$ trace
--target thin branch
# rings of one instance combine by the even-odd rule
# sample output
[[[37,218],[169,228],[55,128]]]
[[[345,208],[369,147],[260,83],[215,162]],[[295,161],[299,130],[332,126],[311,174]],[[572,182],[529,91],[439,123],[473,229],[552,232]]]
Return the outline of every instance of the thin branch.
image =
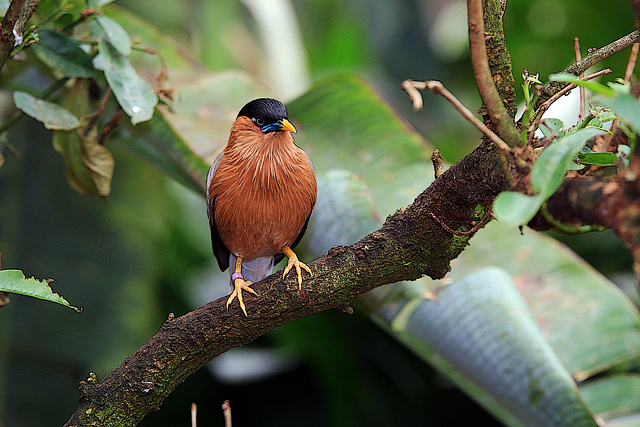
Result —
[[[627,35],[595,51],[561,71],[560,73],[569,73],[577,76],[584,72],[590,67],[620,51],[640,41],[640,29],[637,29]],[[535,107],[536,108],[569,84],[561,82],[551,82],[541,89],[541,94]]]
[[[434,171],[434,178],[436,179],[440,177],[443,173],[444,172],[444,168],[442,156],[440,150],[437,148],[435,148],[431,156],[431,160],[433,165]]]
[[[225,400],[222,405],[223,414],[225,422],[225,427],[232,427],[232,418],[230,402],[229,400]]]
[[[580,122],[584,119],[585,109],[585,88],[582,86],[580,86],[579,89],[580,98],[579,113],[578,121]],[[575,36],[574,41],[574,49],[576,62],[581,60],[581,54],[579,38]],[[584,73],[580,73],[578,78],[583,78]]]
[[[490,129],[481,121],[468,109],[450,92],[438,81],[430,81],[418,82],[409,79],[404,81],[402,84],[403,89],[408,93],[413,103],[414,110],[420,110],[423,104],[421,95],[419,90],[431,90],[433,93],[442,95],[445,99],[449,101],[452,105],[461,115],[475,126],[502,150],[509,151],[510,149],[509,145]]]
[[[498,135],[506,142],[509,147],[516,147],[519,143],[518,133],[514,123],[503,102],[499,95],[494,82],[487,55],[485,41],[485,33],[482,2],[481,0],[468,0],[468,12],[469,40],[471,52],[471,57],[473,69],[477,85],[480,95]]]
[[[567,94],[572,90],[577,87],[575,84],[569,84],[539,106],[528,130],[528,144],[533,140],[535,134],[535,130],[539,127],[542,117],[551,105],[561,97]],[[612,72],[612,70],[607,68],[584,77],[583,80],[588,80],[608,74]]]
[[[191,420],[191,427],[197,427],[197,405],[196,403],[192,403],[190,408]]]
[[[625,72],[624,79],[625,83],[629,82],[630,80],[636,65],[638,54],[640,47],[640,43],[635,43],[632,48],[630,55]]]

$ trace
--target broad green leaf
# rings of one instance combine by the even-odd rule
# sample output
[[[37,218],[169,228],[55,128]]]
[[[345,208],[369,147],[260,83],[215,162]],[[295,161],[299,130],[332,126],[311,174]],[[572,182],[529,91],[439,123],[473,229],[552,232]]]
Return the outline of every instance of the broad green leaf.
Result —
[[[390,323],[397,336],[421,356],[432,363],[466,391],[471,393],[495,414],[509,425],[548,426],[597,426],[577,391],[577,387],[536,324],[509,274],[498,267],[484,267],[438,290],[437,300],[418,298],[402,306],[391,307],[382,317]]]
[[[65,35],[59,32],[48,29],[43,29],[38,31],[39,37],[39,42],[33,45],[34,52],[39,59],[47,65],[67,77],[80,77],[87,78],[91,77],[95,74],[95,70],[92,64],[91,59],[75,42]]]
[[[548,199],[560,186],[568,168],[572,160],[585,144],[590,139],[600,132],[596,129],[591,128],[587,129],[582,129],[567,135],[553,142],[547,147],[542,152],[535,162],[531,172],[531,183],[534,191],[541,194],[543,200]]]
[[[601,378],[585,384],[579,388],[584,399],[597,416],[601,418],[606,422],[610,422],[619,418],[635,415],[635,424],[630,424],[635,426],[640,419],[640,376],[636,373],[628,373],[624,374],[615,374]],[[616,422],[615,426],[622,425]]]
[[[577,76],[567,73],[563,73],[559,74],[554,74],[549,76],[549,80],[552,81],[572,83],[578,86],[582,86],[596,94],[601,94],[607,96],[612,96],[616,93],[612,88],[606,85],[597,82],[592,80],[582,80]]]
[[[295,141],[310,155],[318,172],[334,169],[344,169],[356,173],[364,179],[369,188],[377,210],[383,217],[408,204],[433,180],[433,169],[429,158],[432,149],[420,135],[395,113],[363,79],[349,74],[336,74],[317,81],[307,93],[287,104],[289,116],[299,130]]]
[[[552,238],[527,228],[521,234],[519,228],[493,221],[473,238],[470,245],[453,264],[453,269],[448,277],[458,279],[486,265],[498,265],[508,271],[524,297],[539,325],[564,365],[579,380],[584,380],[611,369],[622,367],[631,361],[640,362],[640,316],[637,309],[617,287],[567,248]]]
[[[43,123],[46,128],[56,130],[68,130],[77,128],[79,124],[78,118],[66,109],[58,105],[35,97],[25,92],[15,91],[13,95],[15,105],[26,114]]]
[[[104,31],[108,40],[120,55],[127,57],[131,54],[131,40],[126,30],[118,23],[114,20],[104,15],[96,15],[94,19]]]
[[[540,208],[544,200],[540,195],[533,196],[529,196],[516,192],[506,191],[499,194],[494,201],[493,210],[498,220],[511,224],[519,225],[528,223],[533,218]]]
[[[53,291],[49,285],[52,279],[46,279],[42,280],[33,278],[26,278],[21,270],[0,270],[0,291],[5,292],[29,296],[63,305],[72,309],[79,313],[82,312],[82,309],[71,305],[66,299]]]
[[[595,165],[604,166],[615,166],[617,163],[617,155],[613,153],[609,152],[594,152],[590,153],[578,153],[578,160],[583,164]]]
[[[100,60],[105,67],[104,71],[107,82],[112,90],[118,102],[127,115],[131,116],[131,122],[134,124],[150,120],[153,115],[158,99],[153,89],[145,80],[140,77],[127,58],[118,53],[107,41],[100,40],[98,44],[100,56]]]

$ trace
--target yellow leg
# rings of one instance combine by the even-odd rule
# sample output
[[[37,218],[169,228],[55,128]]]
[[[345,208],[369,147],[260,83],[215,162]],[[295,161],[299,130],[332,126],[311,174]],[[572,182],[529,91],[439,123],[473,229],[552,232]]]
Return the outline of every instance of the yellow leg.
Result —
[[[232,293],[228,299],[226,305],[227,311],[230,304],[237,296],[239,303],[240,307],[245,315],[247,316],[245,305],[243,301],[242,290],[247,291],[257,296],[258,294],[252,289],[248,286],[253,282],[249,281],[245,281],[241,273],[242,269],[242,257],[238,256],[236,260],[235,270],[232,276],[234,285],[234,289]]]
[[[284,271],[283,275],[283,279],[293,266],[295,267],[297,274],[299,289],[301,289],[302,280],[301,273],[301,268],[306,270],[310,275],[313,275],[311,271],[308,266],[300,261],[297,256],[289,246],[284,246],[282,251],[288,258],[288,263]]]

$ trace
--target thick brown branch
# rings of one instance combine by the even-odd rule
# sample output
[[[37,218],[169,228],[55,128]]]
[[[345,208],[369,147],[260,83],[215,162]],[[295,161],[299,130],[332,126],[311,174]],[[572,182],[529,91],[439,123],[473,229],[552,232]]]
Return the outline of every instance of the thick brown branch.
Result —
[[[21,10],[26,0],[12,0],[4,16],[0,25],[0,70],[2,68],[9,57],[13,49],[15,40],[14,33],[14,27],[19,18]]]
[[[604,226],[612,229],[622,240],[630,250],[634,260],[634,269],[640,278],[640,161],[635,161],[630,167],[614,177],[590,176],[565,179],[562,186],[547,203],[547,208],[554,218],[566,224],[580,226],[586,224]]]
[[[247,300],[248,318],[237,309],[225,310],[226,297],[210,303],[178,318],[170,318],[152,338],[101,381],[91,378],[81,384],[81,404],[66,425],[71,426],[89,425],[122,426],[134,425],[147,413],[158,408],[173,389],[210,360],[232,348],[249,343],[268,331],[299,318],[333,308],[345,308],[358,295],[382,285],[404,280],[414,280],[424,275],[439,279],[449,271],[449,262],[463,250],[471,236],[454,236],[431,218],[431,214],[447,219],[448,226],[454,230],[471,230],[476,206],[491,206],[494,196],[507,186],[500,172],[501,168],[496,148],[483,145],[445,172],[409,206],[388,217],[383,227],[352,245],[332,248],[326,255],[309,264],[315,274],[305,281],[301,291],[293,281],[282,281],[277,273],[254,285],[259,297]]]

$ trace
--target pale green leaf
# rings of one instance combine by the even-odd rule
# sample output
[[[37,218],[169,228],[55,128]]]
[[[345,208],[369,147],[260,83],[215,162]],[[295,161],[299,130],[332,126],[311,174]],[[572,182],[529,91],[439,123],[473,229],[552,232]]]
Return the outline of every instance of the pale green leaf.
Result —
[[[15,91],[13,95],[15,105],[26,114],[43,123],[46,128],[56,130],[69,130],[77,128],[79,124],[78,118],[66,109],[58,105],[35,97],[25,92]]]
[[[95,18],[96,21],[104,31],[108,40],[121,55],[127,57],[131,54],[131,40],[129,35],[125,29],[118,23],[114,20],[104,15],[96,15]]]
[[[543,151],[535,162],[531,172],[531,183],[534,191],[541,194],[543,200],[548,199],[560,186],[568,168],[572,160],[585,144],[590,139],[600,132],[599,130],[591,128],[583,129],[567,135],[553,142],[546,148]]]
[[[0,291],[28,296],[60,304],[70,308],[78,312],[82,312],[82,309],[71,305],[67,300],[52,290],[49,284],[52,280],[48,279],[41,280],[33,278],[26,278],[21,270],[0,270]]]
[[[158,99],[153,89],[145,80],[140,77],[127,58],[123,56],[117,51],[106,41],[100,40],[98,44],[101,59],[105,67],[104,71],[107,82],[112,90],[118,102],[127,115],[131,116],[131,122],[134,124],[150,120],[153,115]]]
[[[498,220],[506,223],[519,225],[528,223],[533,218],[540,208],[544,200],[541,196],[529,196],[516,192],[505,191],[499,194],[494,201],[493,210]]]

